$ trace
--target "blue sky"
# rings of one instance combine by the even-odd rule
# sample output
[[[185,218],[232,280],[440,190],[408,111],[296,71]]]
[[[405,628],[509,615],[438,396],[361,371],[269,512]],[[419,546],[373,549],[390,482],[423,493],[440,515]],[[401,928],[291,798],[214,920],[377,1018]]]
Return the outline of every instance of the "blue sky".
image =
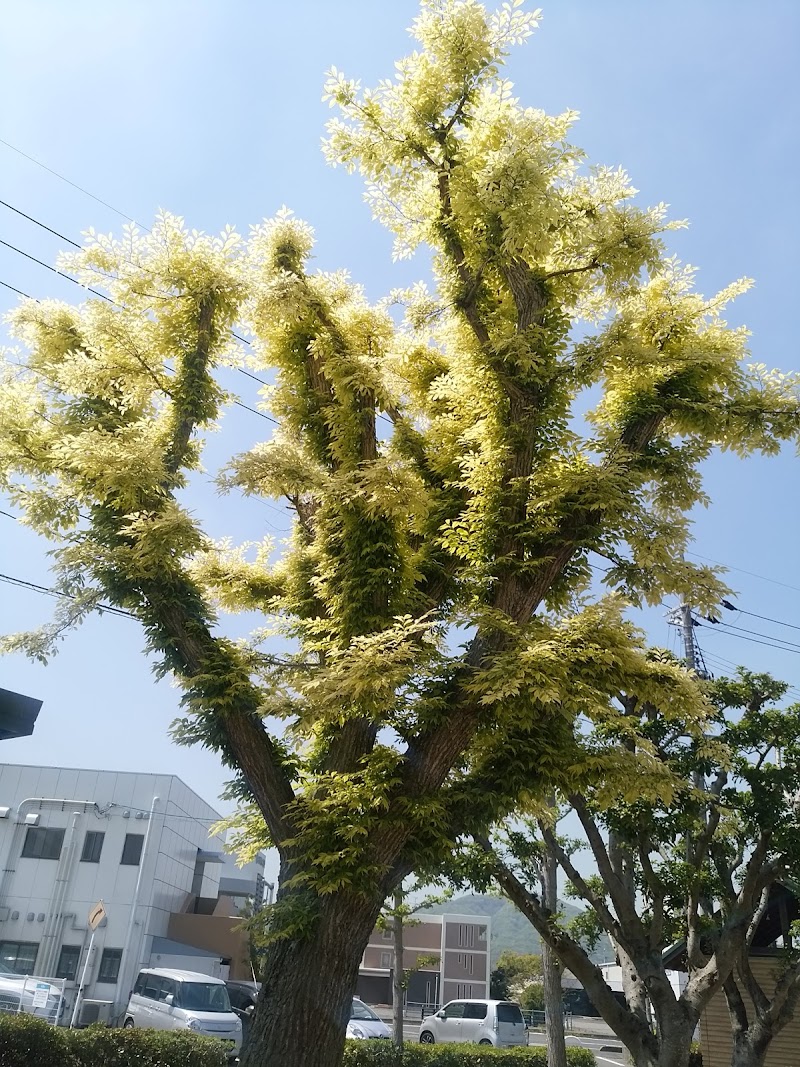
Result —
[[[245,228],[287,204],[316,227],[320,268],[348,267],[374,298],[423,274],[424,262],[391,264],[389,236],[369,219],[359,179],[325,167],[318,145],[328,110],[320,99],[324,71],[333,64],[366,84],[391,75],[394,60],[410,48],[405,30],[417,7],[407,0],[307,0],[303,5],[241,0],[238,4],[144,0],[129,4],[40,2],[5,6],[0,55],[3,89],[0,136],[146,226],[161,206],[181,215],[196,229]],[[572,107],[582,114],[573,138],[597,162],[626,166],[644,202],[667,201],[692,227],[669,238],[676,255],[700,268],[698,287],[709,293],[742,274],[755,277],[756,287],[736,305],[732,319],[750,325],[754,360],[798,370],[796,318],[799,285],[797,201],[800,113],[796,63],[800,41],[800,6],[792,0],[773,0],[757,9],[741,0],[657,4],[553,0],[533,41],[513,55],[509,70],[523,103],[554,111]],[[213,753],[173,746],[166,730],[178,709],[179,691],[152,678],[135,622],[107,616],[93,620],[67,639],[60,654],[46,669],[15,656],[0,661],[0,686],[35,695],[45,702],[33,737],[3,743],[3,761],[176,773],[213,804],[226,775]],[[705,469],[713,506],[696,517],[696,552],[736,568],[729,577],[743,609],[800,626],[800,572],[796,562],[799,463],[789,449],[778,459],[715,457]],[[121,217],[0,143],[0,198],[73,238],[86,228],[120,231]],[[700,637],[717,674],[727,661],[771,671],[800,687],[800,632],[753,619],[729,617],[736,625],[798,642],[797,651],[784,651],[702,629]],[[238,497],[219,498],[203,478],[193,486],[192,503],[211,535],[253,540],[286,528],[283,509]],[[0,515],[0,572],[48,585],[46,544]],[[0,245],[0,279],[34,296],[79,298],[76,288]],[[205,457],[209,470],[270,432],[268,422],[233,407]],[[0,583],[0,633],[37,625],[48,618],[50,599]],[[0,206],[0,238],[52,264],[61,242]],[[642,617],[655,643],[672,641],[660,608]],[[223,379],[250,406],[257,402],[256,384],[232,373]],[[13,305],[14,295],[0,288],[0,312]]]

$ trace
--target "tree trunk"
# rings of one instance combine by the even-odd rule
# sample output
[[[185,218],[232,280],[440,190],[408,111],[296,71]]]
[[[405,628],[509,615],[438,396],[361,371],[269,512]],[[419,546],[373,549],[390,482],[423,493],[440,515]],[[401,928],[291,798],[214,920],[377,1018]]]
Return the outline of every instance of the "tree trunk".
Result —
[[[731,1067],[763,1067],[770,1042],[771,1036],[760,1035],[760,1040],[749,1033],[734,1040],[731,1061]]]
[[[560,963],[555,953],[549,945],[542,941],[542,955],[547,1061],[547,1067],[567,1067]],[[542,875],[543,903],[546,909],[554,914],[558,911],[557,888],[557,876],[558,868],[556,858],[548,849],[544,855]]]
[[[403,1017],[405,986],[405,980],[403,930],[403,892],[399,889],[394,892],[394,913],[392,922],[393,930],[393,970],[392,989],[393,1021],[393,1043],[401,1048],[404,1042]]]
[[[299,934],[273,944],[267,952],[262,978],[263,983],[247,1044],[240,1059],[242,1067],[339,1067],[343,1054],[345,1034],[363,952],[380,911],[382,900],[376,901],[341,892],[319,899],[298,890],[280,891],[278,901],[300,908],[308,901],[317,908],[317,916],[307,937]]]

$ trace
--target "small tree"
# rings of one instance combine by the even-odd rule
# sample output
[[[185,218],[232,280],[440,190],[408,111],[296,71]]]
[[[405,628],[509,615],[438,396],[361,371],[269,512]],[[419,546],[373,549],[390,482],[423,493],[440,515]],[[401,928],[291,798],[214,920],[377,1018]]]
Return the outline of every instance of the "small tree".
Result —
[[[160,672],[173,674],[185,695],[179,739],[214,748],[231,769],[254,835],[279,849],[281,870],[259,1005],[242,1067],[337,1067],[361,955],[384,901],[409,872],[446,857],[460,831],[502,817],[545,768],[561,764],[583,702],[573,679],[606,692],[640,674],[640,654],[619,602],[590,599],[592,552],[616,559],[608,583],[635,601],[687,594],[709,609],[722,592],[711,571],[684,564],[688,513],[703,494],[697,467],[714,447],[771,452],[798,433],[800,414],[795,380],[745,366],[747,331],[726,326],[722,310],[747,281],[706,300],[664,246],[665,207],[638,208],[627,176],[617,168],[589,167],[568,139],[573,113],[553,117],[519,105],[501,71],[509,47],[532,34],[539,17],[514,2],[491,15],[475,0],[424,0],[412,31],[420,47],[372,92],[332,70],[324,94],[338,110],[324,149],[332,163],[362,170],[375,214],[394,234],[401,257],[423,244],[432,252],[433,289],[419,285],[374,307],[347,274],[312,271],[313,231],[285,210],[243,240],[229,229],[211,239],[164,215],[145,236],[130,229],[120,241],[94,235],[63,266],[109,298],[80,304],[26,301],[11,320],[28,355],[4,371],[0,391],[0,482],[31,528],[52,542],[56,586],[64,596],[54,625],[6,645],[46,659],[64,630],[106,602],[135,616]],[[281,546],[212,544],[184,494],[228,397],[215,380],[217,367],[231,364],[270,374],[271,437],[227,464],[220,485],[286,503],[294,515],[291,537]],[[251,642],[232,642],[218,626],[219,610],[255,612],[265,621]],[[262,640],[276,628],[290,643],[281,657],[264,652]],[[232,329],[252,342],[246,355],[238,348]]]
[[[402,1047],[404,1040],[404,1004],[411,977],[420,970],[440,963],[440,956],[432,953],[417,953],[414,966],[406,966],[405,927],[418,925],[421,920],[412,917],[418,912],[448,899],[451,894],[447,892],[417,898],[415,903],[409,903],[409,897],[419,893],[421,887],[418,883],[408,890],[398,887],[393,894],[391,907],[385,908],[377,924],[392,933],[393,964],[392,975],[393,1040],[396,1046]]]
[[[569,800],[581,823],[600,876],[585,876],[544,817],[529,825],[529,832],[508,832],[503,852],[489,852],[495,879],[584,986],[603,1017],[627,1047],[638,1067],[687,1067],[692,1035],[706,1005],[724,986],[736,1025],[734,1059],[736,1067],[760,1065],[771,1038],[790,1019],[799,995],[800,967],[794,954],[786,959],[772,999],[755,982],[747,957],[773,887],[797,859],[797,829],[786,803],[800,788],[797,738],[800,733],[800,706],[782,712],[770,706],[787,688],[767,677],[740,672],[739,681],[717,683],[710,692],[718,712],[709,718],[706,731],[623,696],[621,717],[587,741],[587,754],[608,759],[609,780],[603,788],[570,794]],[[592,922],[610,937],[621,965],[627,1010],[618,1003],[600,971],[570,932],[559,925],[533,888],[542,843],[556,855],[575,892],[589,908]],[[688,983],[679,994],[672,988],[663,958],[664,950],[684,938]],[[754,1002],[754,1018],[750,1025],[735,979],[736,973]],[[743,710],[741,718],[730,722],[722,711]],[[769,759],[779,745],[783,756],[779,765]],[[657,1026],[654,1034],[648,1018],[651,1007]],[[620,791],[620,773],[630,784]]]

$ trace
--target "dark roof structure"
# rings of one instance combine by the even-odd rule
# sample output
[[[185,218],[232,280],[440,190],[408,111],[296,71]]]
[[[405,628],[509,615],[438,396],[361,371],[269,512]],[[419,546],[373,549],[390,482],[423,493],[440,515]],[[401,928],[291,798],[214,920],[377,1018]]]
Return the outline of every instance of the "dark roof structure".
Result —
[[[780,938],[788,939],[790,932],[791,924],[800,917],[800,887],[792,879],[786,879],[782,882],[776,882],[771,886],[767,906],[755,933],[750,949],[750,955],[773,955],[777,951],[776,944]],[[686,942],[682,940],[665,951],[663,958],[665,966],[670,969],[684,970],[686,965]]]
[[[5,689],[0,689],[0,740],[6,740],[11,738],[28,736],[33,733],[35,723],[43,702]]]

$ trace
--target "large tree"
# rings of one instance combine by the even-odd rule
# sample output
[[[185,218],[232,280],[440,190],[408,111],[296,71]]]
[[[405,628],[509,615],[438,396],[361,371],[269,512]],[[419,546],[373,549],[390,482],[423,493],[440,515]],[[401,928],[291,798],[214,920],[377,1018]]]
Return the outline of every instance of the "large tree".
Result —
[[[583,737],[588,753],[609,763],[600,788],[572,790],[567,799],[582,826],[585,846],[598,873],[590,873],[556,835],[545,816],[508,832],[499,849],[482,837],[489,872],[582,983],[602,1016],[629,1050],[636,1067],[686,1067],[694,1031],[711,998],[724,990],[733,1024],[733,1067],[761,1067],[772,1039],[790,1021],[800,996],[800,956],[792,950],[790,925],[771,931],[787,939],[786,952],[775,957],[772,980],[759,982],[750,963],[771,896],[798,864],[800,839],[793,810],[800,787],[800,705],[781,710],[776,704],[788,687],[767,676],[741,671],[737,679],[713,683],[709,693],[713,709],[702,730],[696,718],[687,724],[625,695],[621,697],[622,717]],[[616,999],[601,969],[592,962],[573,931],[563,927],[535,889],[543,849],[556,857],[574,893],[588,907],[581,930],[593,923],[597,936],[608,935],[621,967],[625,1008]],[[678,992],[669,981],[669,948],[674,966],[687,971],[687,983]]]
[[[182,737],[217,749],[281,857],[281,887],[272,917],[262,996],[244,1063],[330,1067],[338,1062],[360,955],[385,899],[408,871],[440,856],[469,821],[500,818],[544,770],[560,767],[587,690],[613,693],[621,686],[657,703],[692,694],[679,671],[648,664],[622,618],[622,603],[590,597],[593,551],[614,559],[606,582],[633,601],[692,591],[708,607],[719,593],[712,573],[683,563],[688,511],[703,496],[697,465],[716,447],[772,452],[800,426],[796,384],[756,366],[746,370],[746,331],[727,327],[722,309],[746,282],[705,300],[662,244],[665,207],[639,208],[624,172],[588,166],[567,139],[574,117],[521,108],[501,72],[507,49],[533,32],[538,17],[511,3],[492,16],[473,0],[425,0],[412,31],[420,47],[372,92],[332,71],[325,93],[342,114],[331,124],[326,150],[332,162],[362,170],[375,213],[396,235],[398,256],[428,246],[434,279],[375,307],[346,274],[311,271],[312,231],[285,211],[248,238],[200,236],[166,215],[147,233],[92,239],[64,265],[110,297],[77,305],[26,302],[12,318],[28,358],[5,374],[0,392],[0,467],[3,485],[32,528],[55,544],[53,568],[67,606],[51,628],[10,645],[45,657],[62,630],[106,600],[140,619],[151,655],[184,689]],[[243,549],[211,545],[183,492],[203,455],[203,437],[229,401],[213,377],[219,364],[244,360],[231,329],[248,332],[250,367],[275,372],[268,404],[279,425],[271,439],[232,460],[221,483],[288,502],[296,514],[290,544]],[[290,641],[283,656],[225,638],[217,611],[259,612]]]

